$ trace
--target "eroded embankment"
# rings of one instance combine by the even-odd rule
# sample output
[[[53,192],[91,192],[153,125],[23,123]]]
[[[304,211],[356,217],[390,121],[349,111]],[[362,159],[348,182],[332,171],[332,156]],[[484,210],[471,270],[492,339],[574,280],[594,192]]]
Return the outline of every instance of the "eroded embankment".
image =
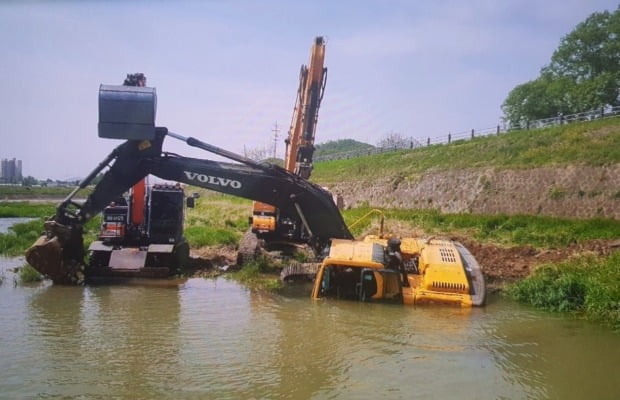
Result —
[[[543,215],[556,217],[601,218],[620,219],[620,163],[607,166],[549,166],[527,169],[510,169],[476,168],[460,170],[431,171],[415,175],[396,175],[369,181],[364,180],[329,184],[330,190],[343,196],[347,207],[366,205],[372,207],[414,209],[436,209],[446,213],[509,214]]]

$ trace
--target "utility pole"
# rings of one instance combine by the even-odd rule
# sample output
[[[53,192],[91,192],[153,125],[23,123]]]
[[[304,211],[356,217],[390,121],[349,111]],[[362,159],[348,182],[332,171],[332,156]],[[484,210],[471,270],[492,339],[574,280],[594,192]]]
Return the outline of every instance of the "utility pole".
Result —
[[[276,156],[278,136],[279,131],[277,121],[275,122],[275,126],[272,130],[274,133],[274,137],[273,141],[274,141],[273,153],[273,157],[275,160]]]

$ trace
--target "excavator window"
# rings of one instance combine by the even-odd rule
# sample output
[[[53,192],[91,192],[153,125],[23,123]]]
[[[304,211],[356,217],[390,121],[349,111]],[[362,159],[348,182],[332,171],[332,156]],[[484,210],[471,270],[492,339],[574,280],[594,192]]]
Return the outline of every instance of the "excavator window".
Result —
[[[387,269],[363,268],[345,265],[336,265],[327,265],[322,275],[320,291],[320,297],[343,299],[348,300],[396,303],[402,303],[402,288],[399,271]]]
[[[342,299],[357,300],[359,296],[359,286],[361,270],[358,268],[354,268],[344,265],[330,265],[325,269],[321,286],[321,295],[324,297],[330,297]]]

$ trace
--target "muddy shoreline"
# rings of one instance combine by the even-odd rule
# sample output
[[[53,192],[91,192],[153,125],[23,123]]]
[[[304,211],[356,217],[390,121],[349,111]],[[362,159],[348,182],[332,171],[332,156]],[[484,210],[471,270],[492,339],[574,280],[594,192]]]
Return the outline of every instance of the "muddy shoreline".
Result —
[[[505,285],[525,278],[531,274],[539,265],[560,262],[583,255],[606,256],[615,251],[620,251],[620,240],[594,240],[573,244],[567,247],[541,250],[530,246],[501,246],[490,243],[478,242],[463,236],[453,235],[449,238],[460,242],[468,248],[482,267],[488,289],[492,292],[500,291]],[[192,249],[192,266],[193,276],[201,277],[218,275],[229,267],[235,267],[236,259],[236,249],[232,246],[216,246]]]

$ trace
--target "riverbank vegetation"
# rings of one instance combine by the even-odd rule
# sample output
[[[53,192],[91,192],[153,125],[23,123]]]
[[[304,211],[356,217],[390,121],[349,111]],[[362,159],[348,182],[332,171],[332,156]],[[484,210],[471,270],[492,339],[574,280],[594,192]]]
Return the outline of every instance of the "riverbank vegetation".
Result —
[[[526,245],[542,249],[560,247],[593,239],[620,239],[620,221],[609,219],[575,219],[517,215],[498,215],[444,214],[434,210],[413,210],[391,209],[383,211],[385,215],[385,231],[399,234],[454,235],[470,237],[478,241],[505,246]],[[198,200],[195,208],[186,210],[185,235],[192,248],[221,245],[235,245],[248,228],[248,218],[251,213],[251,201],[220,194],[210,194],[205,191]],[[7,234],[0,234],[0,253],[11,256],[19,254],[32,244],[43,230],[43,220],[54,213],[56,205],[23,202],[17,203],[0,202],[0,217],[30,217],[38,219],[13,226]],[[378,217],[361,220],[351,231],[357,237],[371,233],[378,233],[379,227]],[[367,206],[343,211],[346,223],[350,226],[371,210]],[[97,218],[87,224],[86,229],[85,243],[90,243],[96,235],[101,220]]]
[[[25,201],[18,202],[0,202],[0,218],[34,218],[51,216],[55,213],[56,205],[52,203],[33,203]]]
[[[12,257],[24,254],[27,248],[33,244],[43,232],[44,228],[44,221],[55,213],[56,204],[52,203],[32,203],[24,201],[25,202],[0,202],[0,218],[33,218],[33,220],[27,222],[16,224],[10,227],[7,233],[0,233],[0,255]],[[96,238],[101,219],[99,216],[94,218],[86,224],[85,228],[84,243],[85,249]]]
[[[248,219],[251,214],[251,201],[244,199],[216,193],[210,193],[203,189],[198,189],[200,196],[197,200],[193,209],[187,209],[186,214],[184,235],[192,248],[219,245],[236,245],[248,227]]]
[[[271,261],[264,257],[258,257],[258,258],[248,263],[241,269],[231,274],[231,278],[249,287],[260,290],[267,290],[271,291],[280,289],[283,287],[279,277],[279,273],[281,266],[273,264]]]
[[[443,214],[435,210],[411,210],[393,209],[385,211],[385,228],[388,232],[396,226],[409,232],[417,232],[429,235],[456,235],[469,237],[481,242],[487,242],[505,246],[526,245],[538,248],[549,248],[560,247],[589,240],[600,239],[613,239],[620,238],[620,221],[609,219],[579,219],[557,218],[541,216],[507,215]],[[378,228],[376,220],[368,219],[356,225],[352,233],[357,236],[368,233],[374,233]],[[350,227],[361,217],[372,209],[362,207],[344,211],[345,220]]]
[[[18,272],[19,278],[22,283],[26,283],[39,282],[43,280],[43,276],[31,266],[29,264],[25,264],[20,267]]]
[[[586,255],[555,264],[547,264],[539,267],[527,278],[508,287],[507,292],[514,299],[546,310],[574,313],[584,316],[589,319],[603,322],[620,331],[620,252],[616,251],[607,257],[594,257],[590,255]]]
[[[65,197],[73,191],[75,187],[73,186],[57,186],[53,187],[39,186],[4,185],[3,185],[0,185],[0,199],[44,199],[48,198],[53,199],[61,199]],[[76,194],[76,198],[85,198],[92,191],[92,187],[88,187],[83,189],[82,189]]]

